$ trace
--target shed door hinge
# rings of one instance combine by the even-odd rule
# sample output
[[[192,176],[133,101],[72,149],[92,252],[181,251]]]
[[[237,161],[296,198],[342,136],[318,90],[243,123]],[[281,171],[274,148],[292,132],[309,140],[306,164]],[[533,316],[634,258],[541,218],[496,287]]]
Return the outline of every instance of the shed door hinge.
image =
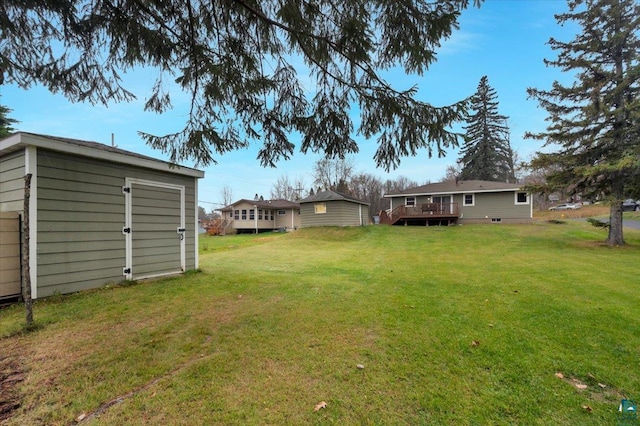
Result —
[[[126,275],[131,274],[131,268],[123,268],[123,275]]]
[[[125,193],[131,193],[131,188],[126,186],[123,186],[122,188],[122,192]]]
[[[131,232],[131,228],[129,227],[123,227],[122,232],[124,234],[130,234]]]

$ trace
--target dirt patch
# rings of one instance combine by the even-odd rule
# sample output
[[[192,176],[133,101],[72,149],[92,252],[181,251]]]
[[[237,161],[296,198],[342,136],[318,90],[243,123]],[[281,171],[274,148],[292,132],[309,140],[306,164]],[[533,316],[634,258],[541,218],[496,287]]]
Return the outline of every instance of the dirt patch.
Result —
[[[18,353],[16,348],[9,347],[3,349],[0,358],[0,422],[11,418],[13,414],[21,405],[21,396],[18,387],[21,382],[25,380],[25,373],[19,360]]]

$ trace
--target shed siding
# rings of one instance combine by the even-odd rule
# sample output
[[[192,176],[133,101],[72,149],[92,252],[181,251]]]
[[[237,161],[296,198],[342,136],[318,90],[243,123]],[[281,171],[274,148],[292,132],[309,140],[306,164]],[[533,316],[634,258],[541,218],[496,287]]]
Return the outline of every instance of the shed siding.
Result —
[[[187,249],[186,260],[187,269],[195,269],[195,178],[174,175],[157,171],[45,150],[38,149],[38,297],[51,295],[57,292],[64,293],[97,287],[110,282],[122,281],[125,262],[125,240],[122,230],[125,223],[125,198],[122,191],[127,176],[185,186],[186,245]]]
[[[20,252],[20,220],[18,212],[0,212],[0,301],[4,298],[19,295],[21,291],[21,273],[20,269],[21,265]]]
[[[0,158],[0,212],[22,212],[23,208],[25,164],[25,156],[24,151],[18,151]]]
[[[326,213],[318,214],[315,213],[314,202],[305,203],[301,204],[301,217],[302,227],[327,226],[359,226],[368,222],[368,206],[362,204],[362,212],[363,218],[361,223],[359,204],[351,202],[339,200],[325,201],[326,206]]]

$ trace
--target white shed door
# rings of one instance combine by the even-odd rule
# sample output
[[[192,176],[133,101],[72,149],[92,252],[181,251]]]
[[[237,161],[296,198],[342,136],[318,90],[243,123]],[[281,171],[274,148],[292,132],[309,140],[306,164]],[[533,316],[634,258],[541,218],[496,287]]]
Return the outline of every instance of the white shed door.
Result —
[[[126,206],[126,222],[123,231],[126,237],[126,248],[127,264],[124,270],[124,275],[129,279],[142,279],[183,272],[185,268],[185,233],[184,186],[173,185],[164,183],[127,178],[125,186]]]

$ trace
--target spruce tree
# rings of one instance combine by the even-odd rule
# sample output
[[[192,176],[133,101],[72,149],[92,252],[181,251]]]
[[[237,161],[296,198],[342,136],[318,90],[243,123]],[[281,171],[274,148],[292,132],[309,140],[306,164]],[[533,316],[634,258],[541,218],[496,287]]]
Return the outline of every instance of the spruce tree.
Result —
[[[509,130],[506,124],[507,117],[498,113],[497,93],[489,84],[487,76],[483,76],[480,81],[476,92],[471,98],[471,113],[466,120],[464,144],[461,149],[461,157],[459,161],[462,168],[459,178],[466,180],[483,180],[505,182],[515,182],[513,163],[513,153],[510,146],[509,137]]]
[[[11,126],[19,122],[12,118],[8,117],[8,114],[13,111],[4,105],[0,105],[0,139],[5,138],[11,134],[16,130]]]
[[[545,61],[547,65],[555,66],[575,77],[571,85],[555,81],[550,90],[528,89],[528,93],[549,113],[547,131],[525,136],[545,141],[545,145],[554,148],[552,152],[538,153],[531,164],[535,168],[553,170],[547,177],[547,184],[550,190],[569,187],[575,192],[587,197],[594,196],[602,197],[611,202],[609,232],[606,242],[611,245],[624,245],[622,222],[622,202],[626,193],[634,188],[640,167],[640,45],[638,34],[640,27],[640,4],[635,0],[569,0],[569,11],[555,16],[558,23],[575,22],[582,28],[572,41],[564,42],[551,38],[548,44],[559,53],[557,59]]]
[[[145,110],[162,113],[171,108],[176,91],[183,92],[190,101],[184,127],[166,135],[140,134],[150,145],[167,153],[173,162],[193,159],[200,165],[214,164],[219,155],[257,143],[261,148],[257,156],[262,165],[275,167],[277,160],[290,158],[296,148],[289,138],[290,133],[301,134],[300,152],[324,153],[327,158],[342,158],[359,150],[353,134],[377,141],[376,164],[388,170],[397,167],[402,157],[416,155],[420,149],[443,156],[446,148],[458,146],[458,136],[449,126],[463,119],[467,104],[466,99],[441,108],[416,98],[417,87],[393,88],[381,74],[394,66],[421,76],[435,60],[440,43],[457,29],[460,14],[472,2],[478,6],[482,0],[351,0],[339,2],[328,0],[283,1],[115,0],[1,0],[0,7],[0,79],[27,88],[40,83],[53,92],[60,92],[71,100],[105,104],[136,99],[136,95],[126,87],[122,75],[132,69],[143,68],[156,78],[146,94]],[[360,117],[352,117],[353,106],[357,106]]]

